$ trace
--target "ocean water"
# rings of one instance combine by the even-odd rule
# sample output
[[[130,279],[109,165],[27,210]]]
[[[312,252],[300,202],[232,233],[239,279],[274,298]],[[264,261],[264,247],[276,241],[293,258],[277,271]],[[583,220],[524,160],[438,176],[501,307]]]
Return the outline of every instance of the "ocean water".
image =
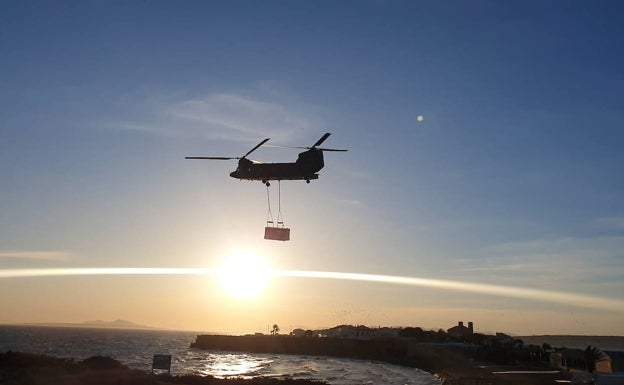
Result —
[[[133,368],[150,371],[153,354],[172,354],[172,374],[189,374],[210,375],[223,378],[234,376],[248,378],[263,376],[279,378],[288,378],[322,380],[335,385],[383,384],[412,385],[440,385],[439,381],[429,373],[417,369],[377,362],[312,356],[265,354],[257,354],[234,352],[206,351],[188,348],[195,339],[197,333],[166,331],[76,328],[28,326],[0,326],[0,352],[5,352],[9,350],[80,359],[96,355],[102,355],[112,357]]]
[[[559,335],[543,335],[539,336],[523,336],[517,337],[523,340],[527,344],[542,345],[543,343],[547,343],[553,347],[584,349],[589,345],[604,351],[624,351],[624,336],[581,336]]]

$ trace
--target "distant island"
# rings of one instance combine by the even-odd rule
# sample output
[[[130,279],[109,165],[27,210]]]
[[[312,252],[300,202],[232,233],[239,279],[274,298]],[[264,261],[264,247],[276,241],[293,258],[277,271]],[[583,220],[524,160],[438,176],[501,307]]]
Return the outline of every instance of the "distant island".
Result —
[[[83,325],[99,327],[117,328],[138,329],[153,329],[153,327],[148,326],[135,323],[125,320],[117,319],[119,320],[109,321],[96,320],[92,321],[86,321],[82,323]]]
[[[118,319],[113,321],[94,320],[90,321],[86,321],[79,323],[29,323],[25,325],[40,326],[47,326],[70,327],[100,328],[127,329],[137,329],[156,330],[157,328],[152,327],[145,325],[138,324],[130,321]]]

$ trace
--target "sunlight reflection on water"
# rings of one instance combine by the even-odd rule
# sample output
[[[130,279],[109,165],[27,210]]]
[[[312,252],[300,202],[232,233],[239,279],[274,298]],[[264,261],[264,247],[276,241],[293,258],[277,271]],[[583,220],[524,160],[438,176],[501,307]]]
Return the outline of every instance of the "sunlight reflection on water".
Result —
[[[197,371],[203,375],[209,375],[220,378],[235,377],[250,378],[258,376],[261,369],[271,364],[272,360],[266,358],[250,356],[245,354],[217,354],[209,353],[204,360],[204,368]]]
[[[322,380],[334,385],[376,384],[427,385],[439,385],[439,381],[429,374],[420,370],[377,362],[310,356],[255,354],[224,353],[195,351],[191,354],[197,354],[202,364],[202,369],[192,371],[197,374],[208,375],[223,378],[239,377],[244,378],[265,377]]]

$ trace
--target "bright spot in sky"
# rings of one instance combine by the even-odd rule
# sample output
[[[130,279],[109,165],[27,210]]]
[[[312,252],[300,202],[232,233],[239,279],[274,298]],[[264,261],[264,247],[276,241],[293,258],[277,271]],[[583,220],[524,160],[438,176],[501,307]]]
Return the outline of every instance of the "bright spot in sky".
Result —
[[[269,268],[265,261],[257,255],[250,253],[237,252],[232,254],[225,259],[217,271],[217,273],[221,287],[231,297],[238,300],[252,300],[257,298],[261,295],[268,283],[270,272]]]
[[[425,119],[424,118],[422,115],[418,115],[417,118],[418,121],[421,122]]]

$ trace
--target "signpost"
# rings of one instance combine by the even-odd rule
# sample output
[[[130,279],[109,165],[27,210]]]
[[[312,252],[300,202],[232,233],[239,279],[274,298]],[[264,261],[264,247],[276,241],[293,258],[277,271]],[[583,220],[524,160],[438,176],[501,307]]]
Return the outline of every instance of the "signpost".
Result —
[[[172,355],[156,354],[153,357],[152,373],[154,373],[154,370],[158,369],[159,370],[167,370],[168,374],[170,374],[171,361]]]

